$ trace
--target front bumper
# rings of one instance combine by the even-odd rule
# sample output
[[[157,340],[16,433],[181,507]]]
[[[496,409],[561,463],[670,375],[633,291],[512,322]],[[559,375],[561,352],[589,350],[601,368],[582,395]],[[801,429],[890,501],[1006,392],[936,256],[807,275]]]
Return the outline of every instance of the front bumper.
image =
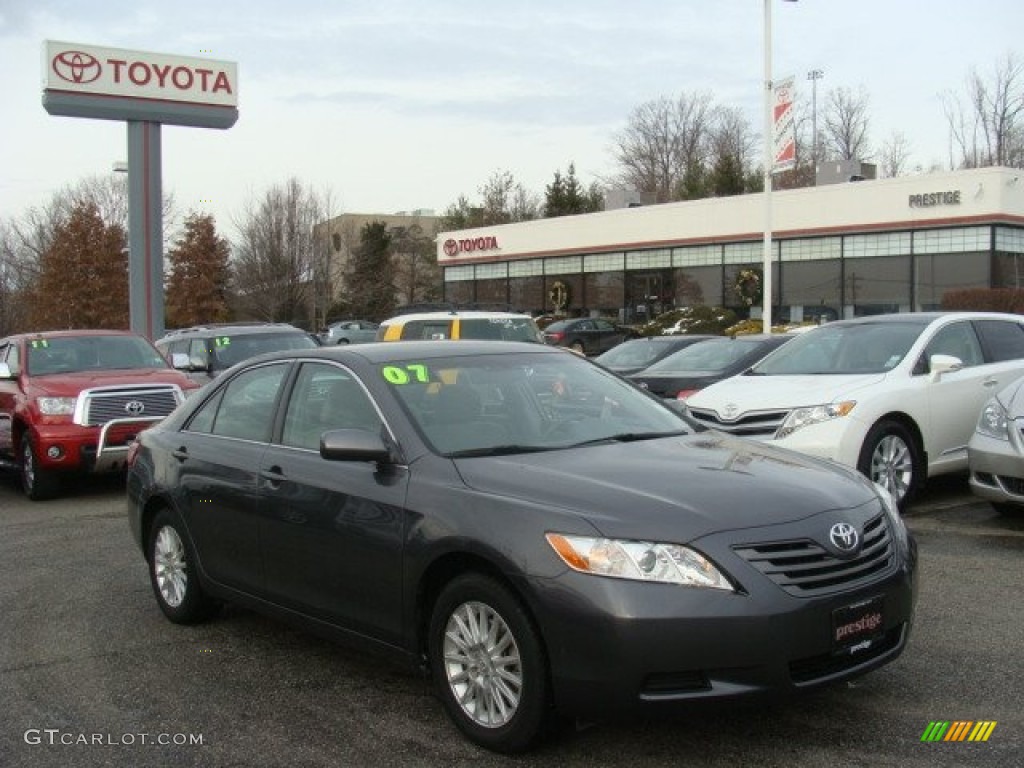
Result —
[[[976,432],[971,438],[968,446],[969,484],[972,492],[981,498],[992,502],[1024,505],[1024,452],[1021,445],[1012,440],[1000,440]]]
[[[796,598],[766,580],[738,593],[602,578],[569,571],[556,579],[532,581],[531,586],[542,597],[539,618],[548,646],[556,706],[565,713],[581,717],[599,717],[612,712],[629,712],[692,702],[761,695],[783,695],[857,676],[896,659],[907,645],[916,603],[916,545],[909,538],[908,549],[885,576],[858,589],[814,598]],[[847,647],[833,642],[836,612],[869,600],[880,608],[883,621],[871,637]]]
[[[38,426],[33,433],[33,442],[39,467],[46,470],[73,471],[83,471],[89,473],[100,473],[115,472],[124,469],[129,445],[138,432],[161,420],[161,417],[114,419],[99,427],[69,424]]]

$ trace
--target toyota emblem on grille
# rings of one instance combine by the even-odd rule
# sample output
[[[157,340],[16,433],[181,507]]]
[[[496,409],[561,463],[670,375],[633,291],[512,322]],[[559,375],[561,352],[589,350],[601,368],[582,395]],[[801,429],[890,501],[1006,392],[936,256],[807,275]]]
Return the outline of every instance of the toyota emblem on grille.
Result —
[[[124,409],[131,416],[140,416],[145,410],[145,405],[142,401],[136,400],[131,400],[125,404]]]
[[[854,526],[845,522],[841,522],[833,525],[830,530],[830,540],[834,547],[841,552],[846,553],[852,552],[857,548],[859,541],[859,534]]]
[[[723,417],[730,420],[735,419],[739,412],[738,406],[734,403],[729,403],[725,405],[723,412]]]

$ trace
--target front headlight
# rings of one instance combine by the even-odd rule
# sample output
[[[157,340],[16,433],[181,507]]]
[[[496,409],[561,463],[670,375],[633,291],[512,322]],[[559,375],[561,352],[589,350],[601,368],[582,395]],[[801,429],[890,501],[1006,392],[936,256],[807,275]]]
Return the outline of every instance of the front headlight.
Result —
[[[980,414],[976,429],[977,433],[1005,441],[1009,441],[1009,420],[1006,410],[996,398],[992,398],[986,404]]]
[[[843,401],[839,402],[821,405],[797,408],[792,411],[777,432],[776,438],[780,439],[788,436],[803,427],[847,416],[855,407],[857,401]]]
[[[618,578],[666,583],[733,591],[733,587],[713,563],[695,550],[679,545],[667,543],[615,540],[603,538],[547,533],[546,540],[568,566],[579,572]]]
[[[70,415],[74,413],[76,398],[72,397],[41,397],[37,399],[38,408],[43,415]]]

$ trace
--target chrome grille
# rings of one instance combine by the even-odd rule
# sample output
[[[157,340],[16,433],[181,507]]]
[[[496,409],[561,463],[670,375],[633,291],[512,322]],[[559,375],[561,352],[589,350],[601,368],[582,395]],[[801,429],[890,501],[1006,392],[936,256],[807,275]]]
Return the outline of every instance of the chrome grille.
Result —
[[[151,421],[155,418],[167,416],[182,400],[181,390],[172,386],[144,387],[133,386],[107,388],[84,391],[80,396],[79,407],[76,411],[76,423],[92,426],[100,426],[114,420],[121,420],[138,417],[140,421]],[[141,411],[136,407],[139,403],[142,407]]]
[[[893,541],[891,532],[883,514],[868,521],[864,527],[862,549],[855,557],[848,559],[836,557],[816,542],[805,539],[733,546],[734,551],[751,565],[791,595],[802,597],[816,596],[869,583],[890,570],[894,564]]]
[[[789,410],[754,411],[745,413],[734,419],[722,419],[715,410],[690,407],[689,412],[692,417],[705,426],[735,435],[755,437],[772,438],[789,415]]]

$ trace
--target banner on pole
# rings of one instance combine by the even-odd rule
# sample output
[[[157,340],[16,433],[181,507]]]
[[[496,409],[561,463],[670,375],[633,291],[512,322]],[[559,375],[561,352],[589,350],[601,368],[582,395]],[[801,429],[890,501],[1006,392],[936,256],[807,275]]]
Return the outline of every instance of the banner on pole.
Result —
[[[796,134],[795,129],[794,104],[795,97],[794,90],[794,76],[773,83],[773,157],[772,174],[779,173],[795,167]]]

